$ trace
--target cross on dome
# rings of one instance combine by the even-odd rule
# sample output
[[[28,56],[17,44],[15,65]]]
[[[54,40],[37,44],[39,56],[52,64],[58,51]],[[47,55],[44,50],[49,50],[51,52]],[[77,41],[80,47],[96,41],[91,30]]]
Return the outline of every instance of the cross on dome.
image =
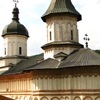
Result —
[[[18,2],[20,1],[17,0],[13,0],[14,4],[15,2],[15,7],[16,7]]]
[[[88,48],[88,41],[91,39],[89,39],[87,34],[86,33],[84,38],[82,38],[86,41],[85,45],[86,43],[86,48]]]

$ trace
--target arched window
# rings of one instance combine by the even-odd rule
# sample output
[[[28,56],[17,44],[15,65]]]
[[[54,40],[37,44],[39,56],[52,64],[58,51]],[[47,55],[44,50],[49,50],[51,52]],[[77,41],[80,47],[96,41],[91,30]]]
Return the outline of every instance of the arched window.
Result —
[[[22,47],[19,47],[19,55],[23,54],[22,53]]]
[[[6,54],[6,47],[4,51],[5,51],[4,54],[5,52],[5,56]]]
[[[50,30],[50,40],[52,40],[52,34]]]
[[[73,30],[71,30],[71,40],[73,40]]]

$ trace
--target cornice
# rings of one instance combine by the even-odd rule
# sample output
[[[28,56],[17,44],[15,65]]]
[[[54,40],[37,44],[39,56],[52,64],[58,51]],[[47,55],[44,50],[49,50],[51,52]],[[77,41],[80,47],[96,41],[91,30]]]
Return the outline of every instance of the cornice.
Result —
[[[73,90],[75,89],[72,90],[48,90],[34,91],[16,91],[4,92],[0,92],[0,95],[2,93],[4,95],[10,95],[8,94],[13,95],[30,95],[31,93],[31,96],[65,96],[63,95],[68,96],[66,95],[70,96],[72,95],[75,96],[79,95],[86,96],[100,96],[100,89],[95,90],[97,89],[86,89],[88,90],[82,89],[77,90],[79,89],[77,89]]]
[[[25,72],[20,73],[5,75],[1,75],[0,77],[0,81],[4,80],[5,81],[13,81],[21,79],[25,79],[25,80],[38,78],[42,79],[43,78],[47,79],[48,78],[61,78],[74,77],[78,77],[82,76],[85,77],[89,76],[90,77],[94,76],[95,77],[100,76],[100,66],[83,66],[79,67],[68,68],[54,69],[38,69],[27,71],[23,71]]]

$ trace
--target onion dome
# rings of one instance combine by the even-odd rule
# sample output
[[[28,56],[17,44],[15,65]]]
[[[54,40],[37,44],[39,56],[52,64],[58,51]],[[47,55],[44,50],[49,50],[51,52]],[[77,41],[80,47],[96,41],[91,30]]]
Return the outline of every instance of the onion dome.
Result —
[[[49,7],[42,17],[42,19],[45,23],[46,21],[46,17],[53,15],[62,14],[68,15],[72,15],[77,17],[77,21],[80,21],[81,19],[81,15],[75,8],[71,2],[71,0],[52,0],[50,6]]]
[[[19,10],[16,6],[15,4],[15,7],[12,12],[13,16],[12,21],[9,25],[5,26],[2,33],[2,37],[6,36],[7,35],[23,35],[27,37],[29,37],[28,32],[24,25],[22,25],[19,21],[19,16],[18,18]]]

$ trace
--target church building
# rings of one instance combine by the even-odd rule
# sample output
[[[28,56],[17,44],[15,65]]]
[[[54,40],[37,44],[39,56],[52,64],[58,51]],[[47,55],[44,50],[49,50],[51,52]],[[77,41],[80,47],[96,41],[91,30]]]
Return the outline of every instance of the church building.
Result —
[[[2,36],[4,40],[4,57],[0,58],[0,94],[3,99],[3,97],[10,98],[7,100],[63,100],[100,100],[100,55],[88,48],[88,44],[86,41],[86,47],[79,43],[79,35],[77,26],[77,22],[82,20],[82,16],[75,8],[71,1],[72,0],[51,0],[50,6],[48,8],[41,18],[46,24],[46,44],[45,44],[41,47],[44,51],[44,53],[37,56],[34,56],[30,58],[27,55],[27,41],[29,37],[29,34],[27,28],[19,22],[19,8],[18,10],[16,3],[12,12],[13,16],[12,18],[12,22],[8,25],[4,27],[2,34]],[[88,39],[87,36],[86,39]]]

